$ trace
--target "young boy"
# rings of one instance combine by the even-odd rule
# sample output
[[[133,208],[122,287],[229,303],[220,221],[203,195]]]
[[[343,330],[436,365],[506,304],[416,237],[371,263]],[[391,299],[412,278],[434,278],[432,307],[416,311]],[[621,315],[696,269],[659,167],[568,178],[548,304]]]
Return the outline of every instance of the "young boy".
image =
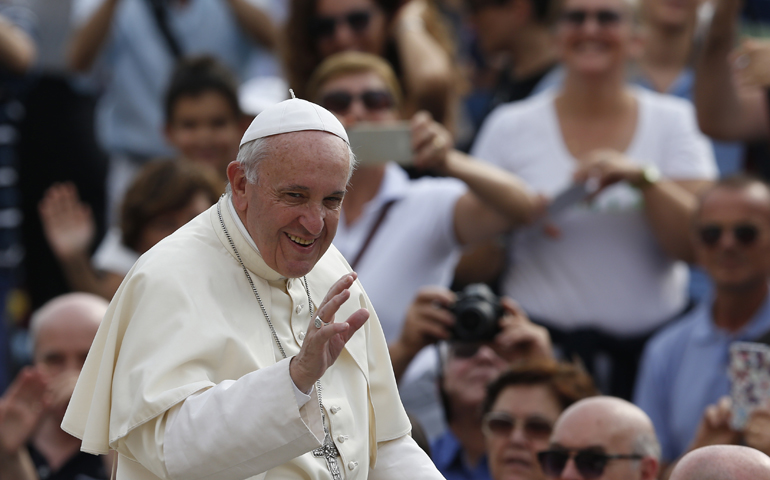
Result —
[[[165,135],[169,143],[177,149],[183,158],[199,163],[210,165],[224,181],[226,166],[236,158],[240,139],[246,126],[238,101],[237,86],[230,72],[214,58],[202,56],[187,59],[180,62],[172,76],[165,98],[165,112],[166,118]]]

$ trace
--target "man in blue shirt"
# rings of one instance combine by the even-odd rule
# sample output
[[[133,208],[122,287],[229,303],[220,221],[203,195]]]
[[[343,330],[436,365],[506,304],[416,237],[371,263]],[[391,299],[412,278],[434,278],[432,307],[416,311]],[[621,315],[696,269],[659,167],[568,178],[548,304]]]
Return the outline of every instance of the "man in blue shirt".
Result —
[[[668,464],[687,451],[706,407],[731,391],[728,373],[730,343],[736,341],[751,341],[770,329],[770,298],[768,294],[768,276],[770,272],[770,188],[759,180],[740,176],[721,180],[703,196],[693,223],[695,249],[698,261],[714,282],[714,296],[674,324],[657,334],[647,345],[642,360],[634,400],[652,419],[662,447],[662,461]]]

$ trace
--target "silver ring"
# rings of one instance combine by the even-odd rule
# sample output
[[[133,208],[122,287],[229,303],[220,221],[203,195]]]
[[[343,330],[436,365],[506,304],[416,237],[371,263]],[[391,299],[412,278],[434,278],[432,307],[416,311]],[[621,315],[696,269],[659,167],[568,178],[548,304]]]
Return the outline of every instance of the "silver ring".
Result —
[[[314,322],[314,326],[319,329],[323,327],[325,324],[326,323],[322,321],[319,316],[316,316]]]

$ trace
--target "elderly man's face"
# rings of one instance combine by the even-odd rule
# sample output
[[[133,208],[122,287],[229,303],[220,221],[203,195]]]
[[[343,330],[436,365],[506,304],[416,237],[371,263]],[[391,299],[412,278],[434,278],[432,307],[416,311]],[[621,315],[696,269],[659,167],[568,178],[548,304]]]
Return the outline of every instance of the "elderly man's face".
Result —
[[[694,230],[695,251],[699,262],[709,274],[718,288],[736,291],[750,289],[758,285],[764,285],[770,272],[770,192],[760,184],[755,184],[747,188],[738,189],[718,188],[711,192],[704,198],[700,212],[695,221]]]
[[[34,350],[34,365],[50,378],[66,375],[72,375],[77,378],[84,363],[99,326],[99,318],[93,319],[81,317],[83,312],[71,311],[65,311],[59,318],[46,324],[38,333]]]
[[[608,460],[603,468],[594,469],[598,476],[590,474],[587,468],[578,468],[582,460],[576,460],[577,454],[620,455],[633,455],[633,432],[619,426],[617,421],[603,411],[595,410],[582,412],[576,415],[563,416],[556,424],[551,440],[550,450],[565,451],[570,455],[560,475],[556,476],[550,475],[546,468],[546,478],[564,480],[639,480],[643,478],[639,460],[620,459]],[[597,462],[589,462],[595,466]]]
[[[269,155],[258,166],[258,178],[256,184],[248,184],[236,164],[231,164],[228,171],[233,191],[233,204],[267,265],[280,274],[290,278],[301,277],[310,271],[327,250],[335,236],[350,167],[348,150],[344,141],[335,135],[318,131],[301,131],[273,136],[268,139]]]

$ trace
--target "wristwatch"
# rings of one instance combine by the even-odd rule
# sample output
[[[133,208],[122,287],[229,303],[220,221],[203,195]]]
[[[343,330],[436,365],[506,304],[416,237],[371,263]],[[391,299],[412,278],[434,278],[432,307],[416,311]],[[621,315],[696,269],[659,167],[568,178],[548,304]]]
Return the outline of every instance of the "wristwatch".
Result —
[[[641,179],[633,184],[634,188],[642,189],[647,187],[655,183],[660,180],[661,175],[659,170],[656,166],[652,165],[646,165],[642,170],[642,174]]]

